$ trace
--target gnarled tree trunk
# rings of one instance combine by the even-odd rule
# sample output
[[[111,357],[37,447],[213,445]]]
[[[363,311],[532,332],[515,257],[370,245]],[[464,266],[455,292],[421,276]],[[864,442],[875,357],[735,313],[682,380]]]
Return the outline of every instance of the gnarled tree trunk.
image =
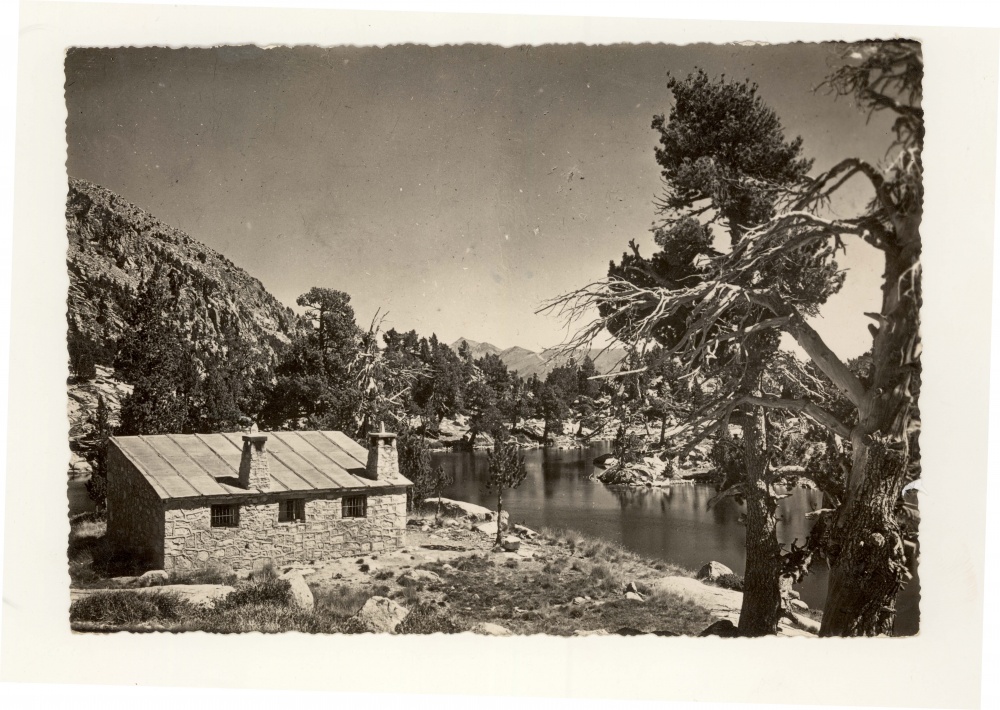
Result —
[[[908,434],[914,406],[911,381],[919,369],[919,236],[902,248],[885,251],[886,280],[880,324],[874,331],[872,383],[859,407],[859,423],[852,432],[853,464],[847,485],[845,501],[835,520],[829,549],[832,566],[821,634],[827,636],[846,636],[892,634],[896,594],[902,586],[906,572],[902,541],[894,512],[909,463]]]
[[[880,437],[870,442],[867,448],[865,477],[858,495],[842,524],[840,533],[833,541],[835,562],[831,572],[828,596],[821,631],[822,636],[866,636],[891,634],[895,615],[895,599],[906,577],[906,563],[902,535],[894,514],[894,506],[900,494],[902,477],[899,472],[906,469],[906,446]]]
[[[745,470],[743,488],[747,508],[746,523],[746,559],[743,602],[738,625],[740,636],[759,636],[775,634],[782,611],[780,590],[781,554],[776,532],[776,501],[771,493],[768,466],[769,460],[766,438],[766,420],[762,408],[752,409],[743,424]]]

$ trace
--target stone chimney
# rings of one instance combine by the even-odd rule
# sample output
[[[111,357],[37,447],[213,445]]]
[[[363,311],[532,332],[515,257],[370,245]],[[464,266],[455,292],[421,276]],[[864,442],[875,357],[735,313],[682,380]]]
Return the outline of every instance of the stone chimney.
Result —
[[[271,479],[269,468],[269,460],[265,446],[267,436],[258,431],[256,424],[253,424],[243,436],[243,448],[239,471],[239,486],[248,490],[269,491]]]
[[[397,451],[396,434],[385,432],[384,425],[380,425],[380,430],[376,432],[369,432],[368,439],[368,457],[366,471],[366,477],[373,480],[390,479],[399,475],[398,455]]]

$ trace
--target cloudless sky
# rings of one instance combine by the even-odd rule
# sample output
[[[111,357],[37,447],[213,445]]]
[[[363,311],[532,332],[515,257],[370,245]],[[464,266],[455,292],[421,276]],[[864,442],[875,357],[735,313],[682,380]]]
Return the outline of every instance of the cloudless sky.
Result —
[[[231,258],[287,305],[314,285],[349,292],[362,326],[380,309],[389,313],[385,326],[453,340],[459,337],[538,349],[559,343],[565,334],[560,320],[535,313],[542,301],[606,275],[608,261],[620,258],[631,238],[652,254],[653,200],[661,189],[651,117],[670,110],[667,72],[683,76],[700,66],[713,75],[756,81],[763,100],[777,111],[789,137],[802,135],[805,154],[816,159],[815,172],[851,155],[879,162],[891,141],[886,119],[868,121],[850,102],[813,90],[829,72],[834,55],[830,45],[725,46],[571,45],[508,48],[480,45],[311,48],[121,49],[72,50],[67,57],[68,174],[102,185]],[[813,324],[843,358],[858,355],[871,345],[863,312],[879,310],[881,263],[875,250],[853,240],[840,264],[849,270],[847,284]],[[846,216],[858,212],[870,196],[859,179],[849,185],[833,209]]]

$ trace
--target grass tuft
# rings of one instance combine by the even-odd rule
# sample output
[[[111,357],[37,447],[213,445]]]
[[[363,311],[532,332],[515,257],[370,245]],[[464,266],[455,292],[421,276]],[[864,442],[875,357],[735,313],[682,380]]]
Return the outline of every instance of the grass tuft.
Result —
[[[374,594],[366,589],[340,585],[333,588],[322,590],[313,589],[316,612],[336,618],[345,619],[357,613]]]
[[[108,592],[94,594],[75,601],[70,606],[70,622],[92,622],[124,626],[157,620],[174,620],[191,611],[190,605],[175,594],[162,592],[140,593],[113,590]]]
[[[410,610],[410,612],[397,628],[397,633],[408,634],[458,633],[467,630],[465,626],[459,623],[451,616],[440,611],[431,604],[420,604]]]
[[[252,605],[264,605],[269,604],[277,606],[289,606],[291,602],[291,589],[290,584],[287,580],[275,579],[266,579],[262,580],[249,582],[238,587],[216,606],[226,608],[233,608]]]

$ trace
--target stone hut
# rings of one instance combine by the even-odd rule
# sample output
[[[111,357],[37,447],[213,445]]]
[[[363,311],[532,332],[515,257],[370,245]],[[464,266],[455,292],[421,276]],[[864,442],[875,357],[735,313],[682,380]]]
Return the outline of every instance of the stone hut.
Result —
[[[236,570],[267,561],[277,564],[337,558],[392,550],[401,547],[406,519],[406,492],[411,483],[399,473],[395,433],[371,432],[368,450],[338,431],[298,431],[261,433],[254,428],[244,433],[112,437],[108,450],[108,539],[115,550],[137,559],[150,568],[182,570],[222,563]]]

